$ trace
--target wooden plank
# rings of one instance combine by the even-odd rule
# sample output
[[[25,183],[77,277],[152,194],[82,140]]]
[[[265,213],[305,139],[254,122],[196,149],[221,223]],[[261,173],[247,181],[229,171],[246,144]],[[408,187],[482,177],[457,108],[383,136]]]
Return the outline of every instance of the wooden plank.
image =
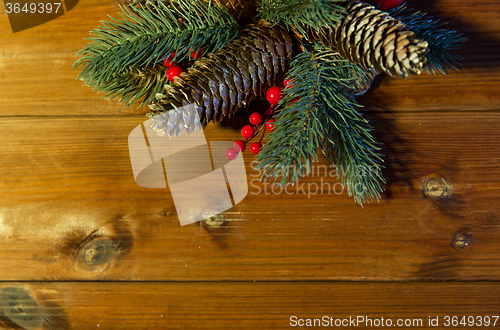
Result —
[[[3,328],[12,329],[8,316],[19,324],[32,326],[41,323],[48,324],[57,329],[287,329],[319,319],[326,322],[322,326],[334,327],[336,321],[352,327],[372,328],[399,328],[398,324],[411,328],[427,329],[452,327],[454,320],[460,327],[463,316],[466,325],[471,324],[479,328],[479,324],[499,327],[498,313],[500,286],[495,283],[305,283],[159,283],[55,283],[33,284],[2,283],[1,302],[11,303],[10,308],[4,308]],[[28,321],[18,318],[20,306],[27,315],[34,315]],[[24,299],[24,305],[15,299]]]
[[[500,234],[499,229],[500,166],[499,133],[500,117],[498,113],[398,114],[369,114],[378,140],[385,143],[387,190],[380,202],[360,207],[342,191],[331,173],[324,175],[326,164],[323,158],[313,174],[285,192],[277,195],[265,183],[257,183],[250,153],[244,155],[249,181],[249,194],[241,203],[222,214],[224,226],[179,225],[170,190],[140,188],[133,179],[126,139],[130,131],[144,120],[143,116],[111,117],[4,118],[0,120],[2,144],[0,162],[0,279],[21,281],[84,280],[283,280],[396,280],[425,279],[498,280],[500,276]],[[205,131],[208,140],[236,140],[247,116],[234,119],[234,126],[210,125]],[[316,190],[323,185],[323,194]]]
[[[3,37],[0,41],[0,75],[2,84],[0,90],[0,116],[62,115],[95,115],[140,114],[146,112],[145,108],[124,107],[113,101],[102,100],[100,95],[92,92],[90,88],[81,86],[81,82],[75,79],[79,72],[70,70],[77,51],[84,47],[87,42],[88,32],[99,25],[98,20],[107,19],[107,15],[117,16],[118,6],[116,1],[94,0],[81,2],[68,13],[52,21],[34,28],[16,33],[11,32],[7,16],[3,15],[0,19],[0,33]],[[453,72],[446,76],[420,76],[405,80],[382,77],[375,82],[372,90],[359,101],[373,108],[397,111],[422,110],[485,110],[498,109],[500,98],[498,91],[500,73],[499,68],[499,55],[500,25],[497,18],[500,11],[500,4],[496,1],[483,1],[472,4],[467,0],[456,1],[446,0],[438,2],[428,0],[410,4],[439,17],[455,21],[450,27],[461,31],[469,40],[464,49],[458,51],[465,59],[465,67],[458,73]]]

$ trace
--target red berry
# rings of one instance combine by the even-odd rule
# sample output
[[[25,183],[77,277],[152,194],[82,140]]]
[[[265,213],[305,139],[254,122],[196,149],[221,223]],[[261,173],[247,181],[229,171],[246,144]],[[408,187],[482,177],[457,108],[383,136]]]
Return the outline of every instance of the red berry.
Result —
[[[269,119],[266,123],[266,129],[271,132],[275,130],[276,128],[274,122],[275,124],[275,120],[273,119]]]
[[[268,102],[274,105],[277,105],[283,96],[281,94],[282,88],[281,88],[277,86],[272,86],[274,87],[270,87],[267,91],[266,96]]]
[[[229,148],[227,149],[225,154],[227,159],[231,160],[235,159],[238,155],[238,154],[234,148]]]
[[[251,144],[250,149],[253,154],[258,154],[262,149],[262,144],[259,142],[255,142]]]
[[[249,120],[252,125],[258,125],[262,122],[263,118],[261,114],[257,112],[255,112],[250,116]]]
[[[169,67],[166,73],[168,80],[173,82],[175,77],[180,77],[180,75],[183,71],[184,72],[183,68],[179,66],[173,66]]]
[[[193,60],[199,60],[197,59],[201,58],[201,57],[203,53],[204,49],[203,47],[199,49],[198,50],[191,53],[191,58],[195,59]],[[190,48],[187,50],[189,51],[192,49]]]
[[[180,17],[177,21],[179,22],[179,26],[182,27],[183,25],[183,19],[181,18]]]
[[[402,4],[403,0],[369,0],[365,1],[371,4],[374,5],[380,4],[379,7],[380,10],[386,11],[390,9],[394,8]]]
[[[235,148],[236,152],[241,152],[245,151],[246,147],[246,145],[244,141],[240,140],[236,141],[234,145],[234,150]]]
[[[288,80],[284,80],[283,85],[283,87],[287,87],[289,84],[291,88],[292,85],[293,87],[293,83],[289,83],[291,82],[291,79],[286,79]]]
[[[172,53],[168,56],[163,59],[163,64],[167,67],[169,67],[174,65],[176,64],[172,62],[175,56],[175,52]]]
[[[245,139],[248,138],[253,134],[254,130],[253,126],[249,125],[245,125],[242,129],[241,133],[242,135]]]

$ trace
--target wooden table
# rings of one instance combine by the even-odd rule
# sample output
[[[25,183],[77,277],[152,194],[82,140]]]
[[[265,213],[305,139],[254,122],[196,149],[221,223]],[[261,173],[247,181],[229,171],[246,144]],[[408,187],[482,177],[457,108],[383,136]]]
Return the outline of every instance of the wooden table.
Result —
[[[448,20],[470,40],[459,53],[465,58],[463,69],[446,75],[418,76],[407,80],[379,77],[366,95],[359,99],[375,130],[376,139],[384,143],[386,190],[379,202],[360,207],[346,194],[318,194],[308,189],[274,195],[265,184],[252,181],[246,200],[222,214],[223,224],[199,223],[180,227],[169,189],[143,189],[134,182],[127,144],[129,131],[144,121],[145,109],[124,106],[105,100],[75,79],[79,71],[70,70],[77,51],[85,45],[88,32],[109,14],[117,16],[118,6],[116,0],[85,0],[64,15],[45,24],[13,34],[3,7],[0,19],[0,241],[1,328],[20,329],[8,319],[24,316],[24,329],[35,329],[41,322],[55,329],[283,329],[310,319],[327,317],[328,322],[363,317],[360,327],[370,327],[367,317],[374,321],[422,320],[422,329],[438,316],[439,327],[444,327],[447,317],[486,317],[500,314],[500,150],[500,90],[500,2],[492,0],[478,1],[463,0],[415,1],[409,5]],[[236,140],[251,110],[242,110],[236,118],[220,125],[210,125],[205,132],[208,140]],[[303,180],[308,188],[324,179],[333,184],[336,179],[316,174]],[[28,320],[30,302],[32,310],[42,310],[41,321]],[[257,173],[251,166],[253,156],[245,155],[248,175]],[[16,310],[7,308],[16,299],[26,299]],[[323,157],[318,165],[327,165]],[[256,103],[254,109],[266,106]]]

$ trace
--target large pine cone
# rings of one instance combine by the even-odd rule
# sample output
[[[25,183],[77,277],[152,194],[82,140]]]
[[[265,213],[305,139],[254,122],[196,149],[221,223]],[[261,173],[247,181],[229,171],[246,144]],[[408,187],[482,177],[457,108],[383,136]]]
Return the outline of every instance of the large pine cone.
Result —
[[[243,31],[242,35],[217,52],[201,59],[179,77],[175,78],[174,86],[165,85],[165,93],[157,96],[158,101],[151,105],[151,117],[173,109],[177,109],[190,104],[195,104],[199,118],[204,128],[210,121],[219,122],[226,116],[231,117],[239,108],[247,106],[252,99],[263,97],[269,87],[279,84],[288,68],[293,55],[292,39],[288,32],[277,26],[273,27],[261,25],[257,25]],[[179,131],[179,125],[187,125],[192,122],[190,114],[185,113],[174,118],[163,115],[154,117],[154,128],[161,133],[170,135],[175,134]]]
[[[426,41],[416,39],[415,33],[408,31],[402,22],[393,18],[386,13],[365,3],[355,1],[348,4],[344,18],[338,26],[320,31],[310,31],[309,37],[310,41],[319,39],[324,45],[338,51],[340,55],[354,63],[359,63],[365,68],[387,73],[392,76],[401,76],[405,78],[411,73],[420,74],[426,61],[425,55],[428,45]]]

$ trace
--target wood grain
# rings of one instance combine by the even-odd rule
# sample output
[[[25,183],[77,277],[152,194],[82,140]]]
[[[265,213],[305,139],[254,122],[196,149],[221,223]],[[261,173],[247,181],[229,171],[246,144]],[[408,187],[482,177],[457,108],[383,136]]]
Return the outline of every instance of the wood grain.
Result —
[[[97,27],[100,20],[106,19],[108,14],[117,18],[118,2],[114,0],[94,0],[80,2],[74,9],[57,19],[37,27],[13,34],[6,15],[0,16],[0,33],[3,37],[0,41],[0,74],[2,85],[0,89],[0,116],[65,115],[117,115],[146,113],[146,109],[133,106],[127,108],[112,101],[106,101],[76,80],[79,70],[70,70],[77,51],[86,46],[89,31]],[[467,0],[443,0],[439,1],[427,0],[409,4],[435,16],[452,21],[450,28],[458,30],[470,40],[458,53],[465,58],[463,70],[446,75],[418,76],[405,80],[380,77],[374,84],[372,89],[361,101],[379,110],[405,111],[422,110],[496,110],[500,101],[498,90],[500,72],[499,57],[500,25],[496,16],[500,9],[500,4],[496,1],[484,1],[479,5],[473,5]]]
[[[43,311],[48,323],[59,329],[289,329],[295,321],[295,317],[303,320],[326,317],[335,327],[335,320],[365,318],[355,325],[360,328],[391,328],[386,326],[370,326],[369,319],[373,322],[392,322],[395,329],[397,322],[411,322],[409,328],[429,329],[445,328],[446,316],[453,317],[473,316],[477,323],[479,317],[498,316],[500,286],[492,283],[308,283],[181,283],[66,283],[32,284],[3,283],[1,290],[14,287],[32,296]],[[5,329],[16,329],[4,315]],[[429,319],[437,320],[439,327],[429,327]],[[490,328],[495,318],[490,318]]]
[[[204,227],[200,223],[180,227],[169,189],[149,189],[138,187],[133,178],[127,144],[128,133],[144,120],[142,116],[108,117],[5,118],[1,120],[0,195],[1,231],[0,280],[40,281],[81,279],[92,280],[259,280],[451,280],[498,280],[500,276],[499,206],[500,186],[499,113],[427,114],[370,115],[378,140],[385,143],[387,190],[379,203],[359,206],[342,190],[322,159],[313,174],[285,192],[278,193],[256,179],[258,173],[251,165],[253,156],[245,153],[250,191],[244,201],[222,214],[226,226]],[[205,132],[208,140],[237,140],[238,132],[231,127],[210,125]],[[84,265],[85,258],[102,258],[101,265]],[[239,117],[232,122],[240,128],[247,117]],[[94,256],[98,247],[101,254]]]

